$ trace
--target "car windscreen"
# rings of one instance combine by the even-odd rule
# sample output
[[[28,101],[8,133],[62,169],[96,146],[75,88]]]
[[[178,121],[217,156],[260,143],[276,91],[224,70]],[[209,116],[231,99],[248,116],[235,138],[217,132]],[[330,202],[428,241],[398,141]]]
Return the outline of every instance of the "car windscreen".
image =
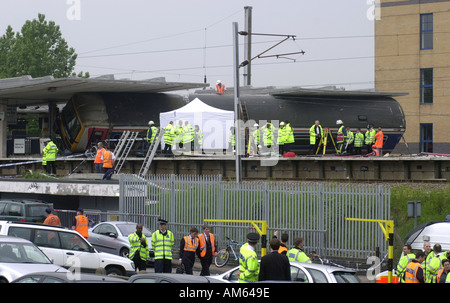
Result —
[[[117,227],[124,236],[127,236],[132,233],[136,232],[136,225],[138,225],[133,223],[129,224],[125,224],[116,224]],[[150,237],[152,233],[145,227],[143,228],[143,232],[146,237]]]
[[[27,205],[28,212],[28,216],[33,217],[44,217],[45,219],[45,209],[49,206],[41,204],[43,205]]]
[[[332,273],[336,279],[338,283],[360,283],[359,279],[357,278],[355,273],[354,272],[336,271]]]

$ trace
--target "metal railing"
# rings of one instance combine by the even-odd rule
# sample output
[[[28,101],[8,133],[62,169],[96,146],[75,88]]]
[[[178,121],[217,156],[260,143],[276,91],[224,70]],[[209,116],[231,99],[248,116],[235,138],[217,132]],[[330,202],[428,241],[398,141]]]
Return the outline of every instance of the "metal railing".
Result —
[[[174,175],[153,175],[144,177],[135,175],[120,174],[120,191],[119,214],[123,216],[133,216],[133,219],[146,218],[148,228],[156,230],[158,216],[169,221],[168,228],[176,235],[176,242],[189,232],[190,227],[195,226],[200,232],[205,219],[248,220],[265,220],[268,224],[268,241],[274,231],[279,231],[279,235],[287,232],[289,236],[288,247],[292,247],[295,237],[302,237],[305,242],[304,248],[306,252],[314,251],[324,257],[366,259],[378,250],[384,255],[388,250],[382,232],[376,224],[368,222],[348,222],[343,218],[348,217],[374,219],[390,219],[390,191],[389,186],[365,184],[340,184],[268,182],[247,182],[239,183],[222,181],[221,176]],[[226,235],[240,242],[245,242],[246,235],[250,230],[250,225],[231,223],[210,224],[220,247],[226,246]]]

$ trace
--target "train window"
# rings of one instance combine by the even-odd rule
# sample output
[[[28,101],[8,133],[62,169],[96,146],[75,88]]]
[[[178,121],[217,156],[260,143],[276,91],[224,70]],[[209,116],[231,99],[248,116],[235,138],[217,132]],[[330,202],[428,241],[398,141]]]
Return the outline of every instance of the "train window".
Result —
[[[71,143],[73,143],[78,135],[81,129],[81,125],[79,121],[75,110],[72,102],[69,102],[66,106],[63,111],[63,125],[66,132],[69,137]]]

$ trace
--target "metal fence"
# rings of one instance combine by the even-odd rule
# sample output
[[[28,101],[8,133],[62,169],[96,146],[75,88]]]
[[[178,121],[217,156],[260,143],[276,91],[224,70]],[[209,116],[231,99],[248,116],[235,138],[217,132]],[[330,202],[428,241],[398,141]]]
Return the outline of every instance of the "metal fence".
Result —
[[[378,223],[349,221],[344,217],[384,220],[390,219],[390,191],[389,186],[365,184],[341,184],[278,182],[247,182],[239,183],[223,181],[220,176],[172,175],[152,175],[145,177],[134,175],[120,174],[120,199],[118,216],[122,219],[139,220],[152,230],[156,229],[158,217],[169,220],[168,228],[174,233],[177,241],[189,232],[190,227],[197,227],[200,232],[205,219],[226,220],[266,220],[268,225],[268,241],[275,230],[289,235],[288,247],[292,247],[295,237],[302,237],[305,241],[304,250],[309,253],[313,251],[329,259],[336,258],[364,259],[375,254],[378,249],[381,254],[387,254],[387,244]],[[251,224],[243,223],[209,223],[218,240],[220,248],[226,246],[228,237],[244,243],[246,235],[251,229]]]

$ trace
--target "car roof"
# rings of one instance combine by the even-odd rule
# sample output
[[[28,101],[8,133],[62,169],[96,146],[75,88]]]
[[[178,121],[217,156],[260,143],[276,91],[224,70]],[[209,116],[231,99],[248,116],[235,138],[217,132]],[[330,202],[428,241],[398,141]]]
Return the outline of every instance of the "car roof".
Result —
[[[4,224],[17,225],[22,225],[32,227],[37,227],[46,229],[50,229],[55,230],[53,229],[63,230],[71,232],[75,232],[74,231],[63,226],[57,226],[44,224],[40,223],[30,222],[12,221],[6,220],[0,220],[0,225]]]
[[[0,243],[24,243],[31,244],[35,245],[30,241],[22,238],[12,236],[0,235]]]
[[[325,270],[329,272],[337,271],[341,271],[350,272],[356,273],[356,271],[352,269],[348,268],[345,268],[332,265],[325,264],[311,263],[305,263],[294,261],[290,261],[291,265],[297,265],[302,266],[308,268],[316,269],[321,270]]]
[[[143,274],[137,274],[130,277],[129,280],[131,282],[137,279],[142,278],[152,278],[161,279],[166,278],[166,279],[174,281],[174,283],[222,283],[224,282],[217,279],[216,279],[203,276],[197,276],[184,274],[168,273],[147,273]]]
[[[68,283],[83,283],[104,282],[127,283],[127,280],[122,278],[102,275],[86,273],[78,273],[74,274],[65,272],[36,272],[34,273],[28,274],[21,277],[20,279],[30,276],[43,276],[57,278],[65,281]],[[72,276],[75,279],[71,279]]]
[[[11,202],[27,204],[42,204],[46,206],[49,206],[53,203],[46,202],[41,200],[29,199],[0,199],[0,202]]]

